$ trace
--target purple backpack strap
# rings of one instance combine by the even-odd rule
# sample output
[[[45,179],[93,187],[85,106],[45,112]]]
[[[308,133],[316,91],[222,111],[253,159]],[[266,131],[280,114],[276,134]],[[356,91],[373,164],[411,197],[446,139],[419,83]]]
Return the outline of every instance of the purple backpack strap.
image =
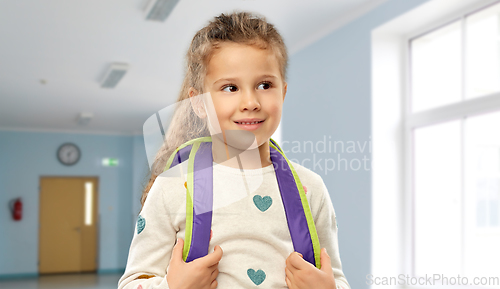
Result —
[[[213,167],[212,142],[201,142],[199,147],[195,155],[192,170],[188,167],[188,173],[193,172],[193,198],[192,207],[193,213],[192,232],[191,243],[188,254],[185,261],[188,262],[207,255],[208,254],[212,220],[213,196]]]
[[[302,254],[305,260],[316,266],[312,240],[309,228],[297,184],[294,177],[291,169],[287,161],[279,151],[272,147],[270,147],[270,152],[271,160],[274,166],[278,184],[280,191],[283,204],[292,241],[294,246],[294,250]]]
[[[176,155],[175,155],[171,164],[167,169],[171,168],[183,162],[189,158],[189,155],[193,145],[188,145],[177,151]]]

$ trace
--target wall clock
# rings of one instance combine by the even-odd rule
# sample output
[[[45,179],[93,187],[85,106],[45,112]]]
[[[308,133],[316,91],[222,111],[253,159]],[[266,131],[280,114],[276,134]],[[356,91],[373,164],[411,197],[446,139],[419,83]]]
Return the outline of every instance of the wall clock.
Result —
[[[70,166],[75,164],[79,161],[81,154],[80,149],[75,144],[71,143],[64,143],[58,148],[57,153],[57,155],[58,161],[67,166]]]

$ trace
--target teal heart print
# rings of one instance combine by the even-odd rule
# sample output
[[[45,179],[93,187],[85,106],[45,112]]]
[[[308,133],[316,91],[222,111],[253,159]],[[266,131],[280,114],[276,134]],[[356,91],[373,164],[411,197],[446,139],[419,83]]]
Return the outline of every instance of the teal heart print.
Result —
[[[271,206],[272,202],[272,198],[269,196],[261,197],[260,195],[256,195],[253,197],[253,201],[256,206],[259,210],[263,212],[265,211]]]
[[[259,285],[265,280],[266,276],[266,274],[261,270],[256,271],[252,269],[248,269],[247,272],[247,274],[254,284]]]
[[[137,222],[137,234],[139,234],[144,230],[146,222],[144,218],[140,215],[139,216]]]

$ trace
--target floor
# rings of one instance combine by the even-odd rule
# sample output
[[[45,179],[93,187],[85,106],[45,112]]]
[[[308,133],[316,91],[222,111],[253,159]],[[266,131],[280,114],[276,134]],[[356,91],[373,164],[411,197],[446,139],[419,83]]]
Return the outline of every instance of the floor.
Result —
[[[3,289],[77,289],[116,289],[119,280],[122,274],[64,274],[62,275],[43,275],[35,278],[0,280],[0,288]]]

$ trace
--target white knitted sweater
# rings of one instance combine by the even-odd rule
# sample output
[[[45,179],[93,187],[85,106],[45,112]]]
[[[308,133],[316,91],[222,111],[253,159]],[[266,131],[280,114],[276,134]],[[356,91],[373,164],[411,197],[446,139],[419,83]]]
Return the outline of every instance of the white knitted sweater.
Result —
[[[253,170],[242,170],[214,163],[214,187],[212,221],[213,236],[209,245],[209,252],[213,252],[215,245],[220,245],[224,253],[218,265],[219,273],[217,279],[219,289],[254,288],[288,288],[285,279],[285,261],[294,250],[273,165]],[[139,215],[129,253],[126,269],[118,284],[119,289],[155,288],[160,289],[168,289],[166,275],[173,247],[177,238],[185,239],[186,201],[186,189],[184,185],[187,175],[187,161],[159,175],[154,183]],[[351,289],[342,270],[338,246],[337,227],[334,209],[327,188],[319,175],[295,162],[291,162],[307,192],[306,194],[315,224],[321,248],[325,247],[331,259],[331,264],[336,282],[338,288]],[[264,280],[257,286],[248,272],[250,268],[265,276]],[[254,198],[257,194],[261,197],[269,196],[265,202],[254,203]]]

